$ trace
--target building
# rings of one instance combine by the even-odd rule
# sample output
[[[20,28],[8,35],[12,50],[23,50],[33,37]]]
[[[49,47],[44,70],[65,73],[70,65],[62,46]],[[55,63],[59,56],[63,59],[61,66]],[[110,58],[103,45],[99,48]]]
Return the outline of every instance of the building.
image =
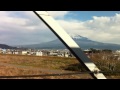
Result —
[[[120,50],[116,50],[115,52],[116,54],[120,54]]]
[[[37,51],[36,54],[36,56],[43,56],[43,52],[41,51]]]
[[[2,49],[2,53],[5,54],[6,54],[7,50],[6,49]]]
[[[28,51],[22,51],[22,55],[27,55],[28,53]]]

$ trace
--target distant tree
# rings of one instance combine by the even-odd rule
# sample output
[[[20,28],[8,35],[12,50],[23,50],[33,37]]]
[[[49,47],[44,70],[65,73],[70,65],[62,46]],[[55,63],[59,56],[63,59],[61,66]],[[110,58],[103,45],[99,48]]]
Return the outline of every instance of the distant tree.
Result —
[[[100,50],[97,50],[93,48],[91,48],[89,49],[93,52],[91,53],[100,53]]]
[[[113,51],[109,49],[103,49],[102,51],[107,53],[111,53]]]

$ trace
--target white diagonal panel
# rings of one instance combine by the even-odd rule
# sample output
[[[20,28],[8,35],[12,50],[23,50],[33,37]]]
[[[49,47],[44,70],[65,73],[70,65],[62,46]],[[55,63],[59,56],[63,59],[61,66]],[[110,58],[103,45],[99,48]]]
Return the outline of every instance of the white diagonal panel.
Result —
[[[63,43],[63,45],[64,43],[67,48],[68,46],[68,48],[76,57],[85,67],[86,68],[90,71],[92,71],[96,70],[100,71],[94,63],[85,55],[77,44],[65,31],[51,16],[46,12],[44,11],[35,11],[34,13],[47,25],[50,29]],[[99,74],[92,74],[93,77],[99,79],[106,79],[106,77],[101,73],[97,73]]]

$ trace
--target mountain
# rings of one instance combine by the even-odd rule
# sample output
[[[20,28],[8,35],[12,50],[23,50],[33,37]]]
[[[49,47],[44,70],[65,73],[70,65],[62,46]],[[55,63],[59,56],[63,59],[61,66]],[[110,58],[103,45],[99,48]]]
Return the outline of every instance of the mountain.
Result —
[[[103,43],[101,42],[93,41],[85,37],[83,37],[79,35],[70,35],[77,44],[83,49],[95,48],[98,49],[107,49],[116,50],[120,49],[120,45],[116,44]],[[22,46],[28,48],[45,49],[65,49],[66,48],[59,39],[58,39],[48,42],[40,44],[37,44]]]
[[[16,47],[9,46],[5,44],[0,44],[0,48],[5,49],[16,49]]]

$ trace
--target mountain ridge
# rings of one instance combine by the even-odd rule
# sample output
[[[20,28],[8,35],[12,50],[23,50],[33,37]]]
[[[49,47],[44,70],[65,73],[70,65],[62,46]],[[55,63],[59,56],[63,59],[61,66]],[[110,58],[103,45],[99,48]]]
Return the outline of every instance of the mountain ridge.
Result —
[[[0,44],[0,48],[5,49],[16,49],[17,47],[10,46],[5,44]]]
[[[80,35],[70,35],[75,42],[81,47],[79,48],[86,49],[92,48],[101,49],[107,49],[116,50],[120,49],[120,45],[116,44],[105,43],[94,41],[91,40],[87,38]],[[21,47],[29,48],[44,49],[66,49],[66,48],[59,39],[56,39],[54,40],[40,44],[25,45],[24,45]]]

